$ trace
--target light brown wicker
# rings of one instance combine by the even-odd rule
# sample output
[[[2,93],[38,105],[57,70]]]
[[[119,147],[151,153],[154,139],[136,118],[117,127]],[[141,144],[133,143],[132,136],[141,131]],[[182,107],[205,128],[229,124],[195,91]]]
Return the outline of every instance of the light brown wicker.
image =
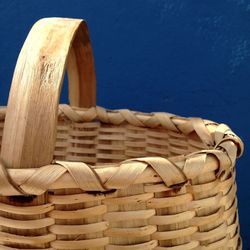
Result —
[[[73,19],[50,18],[38,21],[31,30],[19,56],[13,79],[7,108],[0,108],[1,159],[0,170],[0,249],[8,250],[15,249],[70,249],[144,250],[235,249],[242,249],[239,233],[235,177],[235,160],[243,153],[243,143],[226,125],[198,118],[185,118],[167,113],[146,113],[134,112],[126,109],[113,111],[95,106],[95,76],[93,58],[86,23],[81,20]],[[70,105],[58,105],[61,86],[66,65],[68,70]]]

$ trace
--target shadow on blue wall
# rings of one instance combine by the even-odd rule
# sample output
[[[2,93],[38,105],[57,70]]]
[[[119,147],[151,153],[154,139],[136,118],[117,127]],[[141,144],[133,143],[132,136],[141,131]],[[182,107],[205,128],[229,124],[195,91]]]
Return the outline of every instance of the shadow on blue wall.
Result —
[[[37,1],[28,0],[24,1],[14,0],[10,1],[0,0],[0,59],[0,74],[1,94],[0,105],[6,105],[11,79],[18,53],[27,34],[33,23],[40,18],[53,16],[83,18],[88,21],[95,57],[98,92],[98,105],[110,108],[126,108],[143,111],[165,111],[185,116],[199,116],[219,122],[227,123],[243,140],[246,146],[245,155],[239,160],[237,176],[241,229],[245,249],[250,249],[250,218],[249,214],[250,200],[250,194],[248,185],[250,174],[248,166],[250,121],[250,87],[249,83],[250,75],[250,0],[226,0],[222,1],[208,0],[203,1],[183,0],[131,0],[127,1],[105,0],[83,1],[79,0],[63,1],[56,0],[52,1],[47,0]],[[62,101],[67,102],[66,86],[63,91]]]

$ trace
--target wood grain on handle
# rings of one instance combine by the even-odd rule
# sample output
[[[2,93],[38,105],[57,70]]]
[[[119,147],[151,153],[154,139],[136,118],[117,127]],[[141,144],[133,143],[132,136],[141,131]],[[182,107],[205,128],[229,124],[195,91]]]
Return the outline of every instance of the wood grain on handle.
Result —
[[[1,157],[8,168],[24,168],[39,167],[52,162],[55,142],[58,106],[60,93],[65,71],[66,64],[68,69],[69,87],[69,97],[71,105],[75,106],[86,107],[95,106],[95,74],[93,56],[86,23],[82,20],[76,19],[52,18],[46,18],[38,21],[32,28],[24,44],[19,56],[13,77],[5,122],[2,144]]]

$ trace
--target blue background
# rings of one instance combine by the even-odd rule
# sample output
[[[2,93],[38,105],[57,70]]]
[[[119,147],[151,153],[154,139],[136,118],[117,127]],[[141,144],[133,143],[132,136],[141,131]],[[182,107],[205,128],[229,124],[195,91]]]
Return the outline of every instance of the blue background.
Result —
[[[153,111],[165,111],[185,116],[197,116],[220,122],[227,123],[244,140],[246,148],[245,154],[239,161],[237,169],[238,192],[241,230],[245,249],[250,249],[250,218],[249,213],[250,203],[249,180],[250,174],[249,155],[250,105],[250,1],[244,0],[139,0],[79,0],[61,1],[42,0],[38,1],[28,0],[0,1],[0,83],[1,88],[0,105],[6,105],[12,75],[17,57],[26,36],[33,23],[40,18],[53,16],[83,18],[87,20],[91,35],[95,59],[97,78],[97,91],[98,105],[110,108],[126,108],[148,112]],[[62,101],[67,102],[67,87],[63,89]]]

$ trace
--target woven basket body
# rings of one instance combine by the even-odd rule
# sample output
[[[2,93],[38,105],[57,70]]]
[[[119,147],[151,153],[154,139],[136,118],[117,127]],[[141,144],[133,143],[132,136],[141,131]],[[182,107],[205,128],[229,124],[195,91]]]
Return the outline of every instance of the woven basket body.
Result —
[[[92,54],[86,24],[81,20],[53,18],[41,20],[34,25],[21,51],[14,74],[8,106],[0,109],[1,162],[0,166],[0,249],[61,249],[65,250],[84,249],[106,249],[110,250],[141,249],[171,250],[194,249],[241,249],[237,208],[235,176],[235,161],[243,152],[243,143],[226,125],[198,118],[185,118],[166,113],[152,113],[148,114],[126,110],[108,110],[95,106],[95,80]],[[68,69],[70,105],[57,105],[64,72],[66,65]]]

